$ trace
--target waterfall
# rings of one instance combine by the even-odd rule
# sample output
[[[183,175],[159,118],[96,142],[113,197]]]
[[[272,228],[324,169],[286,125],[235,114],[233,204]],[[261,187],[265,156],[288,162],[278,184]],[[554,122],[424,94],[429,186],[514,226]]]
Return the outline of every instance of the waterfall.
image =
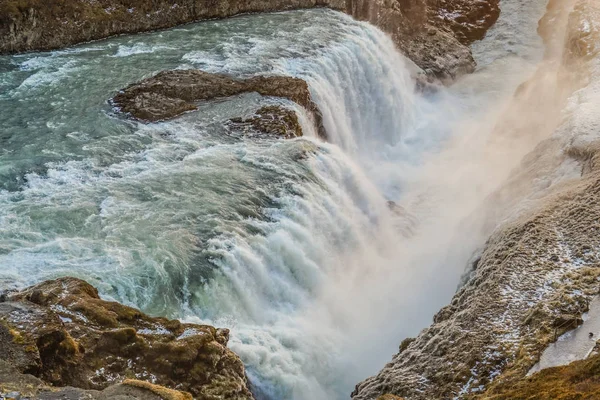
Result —
[[[447,144],[466,111],[484,107],[482,97],[472,97],[468,84],[455,92],[444,90],[425,96],[417,93],[406,60],[398,54],[390,38],[374,27],[327,9],[244,16],[222,21],[211,21],[143,35],[122,36],[61,51],[0,57],[0,77],[0,118],[5,124],[0,164],[0,284],[19,287],[61,276],[78,276],[98,287],[103,297],[117,300],[154,314],[231,328],[230,347],[242,357],[257,396],[262,399],[346,399],[356,383],[379,369],[397,349],[399,339],[416,334],[450,297],[473,247],[470,230],[460,231],[459,247],[453,239],[464,213],[486,193],[473,192],[471,180],[459,185],[456,181],[474,171],[455,168],[466,158],[463,151],[447,162],[430,157]],[[288,74],[305,79],[323,115],[329,143],[318,140],[304,111],[286,101],[250,94],[199,105],[199,111],[168,122],[143,125],[116,117],[105,101],[126,85],[164,69],[194,67],[233,75]],[[237,137],[228,130],[227,120],[252,113],[265,103],[297,108],[306,137],[292,140],[270,140]],[[485,132],[486,120],[472,132]],[[498,86],[507,86],[499,74]]]
[[[437,145],[448,132],[432,116],[441,96],[425,99],[416,92],[405,58],[398,54],[390,38],[377,29],[330,10],[315,10],[241,17],[227,21],[208,22],[147,35],[119,37],[63,51],[16,56],[5,60],[14,66],[1,76],[7,102],[0,112],[13,136],[4,153],[0,197],[0,280],[22,286],[59,276],[78,276],[99,287],[101,294],[152,313],[231,328],[230,347],[244,359],[254,390],[264,399],[346,399],[356,382],[378,369],[394,351],[398,340],[425,325],[440,301],[423,302],[424,285],[430,285],[435,263],[417,267],[422,247],[411,245],[407,236],[415,219],[388,202],[402,200],[411,171],[418,167],[421,155]],[[101,107],[116,89],[160,69],[199,67],[209,71],[249,76],[263,73],[286,74],[304,78],[323,113],[329,144],[316,139],[309,117],[296,105],[251,94],[200,106],[200,110],[172,121],[146,125],[132,124],[115,117]],[[226,120],[252,112],[266,102],[297,108],[306,137],[287,141],[241,139],[228,136]],[[453,280],[434,285],[440,292],[451,291]],[[85,86],[74,102],[69,90]],[[440,278],[459,274],[449,268]],[[26,113],[27,128],[19,123]],[[376,339],[373,330],[384,329]]]
[[[405,175],[401,172],[418,159],[418,155],[444,135],[444,129],[429,129],[419,119],[431,112],[432,103],[418,95],[405,59],[397,52],[390,38],[374,27],[348,19],[341,40],[309,57],[277,60],[274,64],[275,73],[291,74],[305,79],[322,113],[330,144],[300,140],[288,146],[310,146],[311,156],[304,161],[309,174],[302,184],[292,179],[285,183],[290,186],[274,200],[277,205],[268,211],[268,222],[256,221],[260,236],[231,235],[212,240],[213,251],[220,255],[217,264],[222,275],[203,288],[203,296],[213,299],[220,309],[230,309],[230,315],[209,322],[232,327],[231,348],[244,359],[257,394],[266,399],[320,399],[347,398],[355,383],[375,370],[394,352],[399,338],[416,329],[407,321],[415,321],[417,327],[429,317],[428,311],[419,308],[419,288],[431,279],[432,270],[403,263],[419,253],[404,247],[410,246],[402,228],[407,225],[407,215],[391,209],[388,202],[401,193]],[[379,337],[373,337],[373,326],[388,330]],[[264,167],[264,161],[249,156],[246,161]],[[436,123],[429,115],[427,123]]]

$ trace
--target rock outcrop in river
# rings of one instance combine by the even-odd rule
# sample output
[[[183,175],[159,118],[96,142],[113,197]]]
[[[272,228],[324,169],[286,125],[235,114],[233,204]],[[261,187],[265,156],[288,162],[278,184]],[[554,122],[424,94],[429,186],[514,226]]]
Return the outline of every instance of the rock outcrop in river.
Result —
[[[315,122],[318,133],[322,138],[326,137],[321,112],[312,99],[307,83],[303,79],[281,76],[259,76],[246,79],[238,79],[220,74],[214,74],[198,70],[172,70],[162,72],[152,77],[127,87],[113,98],[113,104],[119,109],[137,119],[150,122],[169,119],[195,109],[194,102],[232,96],[247,92],[256,92],[264,96],[281,97],[297,103],[309,111]],[[242,123],[249,123],[266,133],[274,133],[291,137],[301,136],[301,129],[296,118],[279,107],[259,110],[253,120],[238,120],[233,122]]]
[[[290,139],[303,136],[302,128],[297,115],[294,111],[278,106],[264,106],[255,112],[254,116],[247,118],[235,118],[230,120],[230,125],[237,129],[245,132],[254,131],[259,133],[281,137]]]
[[[133,308],[100,299],[96,289],[82,280],[71,278],[63,278],[53,281],[47,281],[17,293],[3,294],[0,303],[0,393],[19,392],[26,396],[48,399],[60,398],[77,399],[81,398],[108,399],[120,395],[125,399],[161,399],[184,400],[193,398],[207,400],[226,399],[247,400],[254,398],[248,388],[244,367],[240,359],[226,347],[230,331],[203,325],[183,324],[178,321],[150,317]]]
[[[194,21],[228,17],[244,13],[279,11],[302,8],[327,7],[346,12],[356,18],[368,21],[391,34],[399,48],[431,77],[449,79],[473,70],[475,63],[467,46],[471,41],[481,38],[499,15],[498,0],[480,0],[476,2],[465,0],[274,0],[265,1],[237,0],[199,1],[195,0],[165,1],[136,0],[100,1],[66,0],[49,2],[41,0],[4,0],[0,5],[0,53],[55,49],[83,42],[125,33],[132,33],[166,28]]]
[[[527,156],[502,189],[488,199],[498,216],[490,217],[495,228],[470,279],[456,294],[451,303],[435,316],[433,325],[425,330],[414,340],[403,342],[399,353],[375,376],[359,384],[353,394],[355,400],[374,399],[387,392],[413,399],[480,398],[484,399],[557,398],[543,391],[530,398],[524,394],[561,384],[541,380],[551,378],[564,379],[554,372],[543,372],[530,380],[524,378],[546,347],[560,335],[578,325],[591,300],[600,290],[600,241],[598,216],[600,212],[600,135],[597,108],[600,83],[600,6],[596,1],[578,0],[570,2],[552,1],[540,27],[548,48],[548,59],[532,79],[520,88],[515,97],[515,103],[529,118],[508,119],[498,128],[508,135],[533,135],[550,114],[561,115],[560,110],[566,107],[554,130]],[[585,391],[585,396],[568,398],[594,398],[595,385],[581,386],[575,389]],[[596,369],[597,361],[581,364]],[[581,383],[590,375],[581,373]],[[566,35],[559,34],[565,26]]]

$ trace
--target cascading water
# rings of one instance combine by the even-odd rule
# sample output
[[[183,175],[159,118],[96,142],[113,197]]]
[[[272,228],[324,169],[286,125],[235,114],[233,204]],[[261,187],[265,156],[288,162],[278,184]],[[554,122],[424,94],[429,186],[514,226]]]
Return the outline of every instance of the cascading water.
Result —
[[[451,238],[465,212],[442,218],[446,209],[438,188],[430,192],[431,180],[415,191],[415,180],[424,154],[440,148],[464,115],[465,86],[454,92],[442,91],[426,98],[416,93],[404,61],[389,38],[376,29],[333,11],[316,10],[250,16],[192,25],[156,33],[116,38],[57,52],[0,57],[0,141],[0,282],[5,286],[22,286],[66,274],[83,278],[100,288],[102,294],[153,313],[232,328],[230,347],[242,357],[259,399],[346,399],[354,384],[386,363],[401,338],[417,333],[450,296],[476,239],[463,240],[458,249]],[[251,94],[199,106],[201,110],[170,122],[142,125],[114,116],[106,101],[117,90],[161,69],[193,67],[238,75],[265,73],[289,74],[306,79],[323,114],[330,143],[319,142],[301,109],[305,138],[287,141],[237,137],[227,128],[227,119],[254,112],[260,105],[283,101]],[[392,200],[402,204],[414,217],[387,203]]]

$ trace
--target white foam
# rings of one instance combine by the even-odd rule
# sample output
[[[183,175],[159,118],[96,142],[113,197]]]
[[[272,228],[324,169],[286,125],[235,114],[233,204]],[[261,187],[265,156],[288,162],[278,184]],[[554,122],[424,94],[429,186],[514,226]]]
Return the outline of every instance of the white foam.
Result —
[[[142,43],[137,43],[131,46],[123,45],[119,46],[116,53],[113,57],[128,57],[133,55],[144,54],[150,54],[160,50],[170,49],[170,46],[156,45],[150,45]]]
[[[29,61],[27,61],[22,64],[23,68],[28,71],[36,71],[22,82],[14,91],[21,91],[39,88],[43,88],[48,85],[57,85],[62,79],[66,78],[78,68],[78,62],[71,60],[61,64],[61,61],[50,58],[35,58]]]

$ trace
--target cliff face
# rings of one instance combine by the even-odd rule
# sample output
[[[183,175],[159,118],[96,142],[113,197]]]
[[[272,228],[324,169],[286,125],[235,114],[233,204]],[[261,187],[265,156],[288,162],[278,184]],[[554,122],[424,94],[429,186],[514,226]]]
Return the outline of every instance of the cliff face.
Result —
[[[240,359],[226,347],[230,331],[209,326],[182,323],[178,321],[150,317],[133,308],[100,299],[97,290],[85,282],[74,278],[62,278],[57,280],[44,282],[20,292],[1,295],[0,304],[0,394],[16,390],[27,396],[49,398],[88,398],[109,399],[121,394],[126,398],[155,399],[195,399],[212,400],[225,398],[235,400],[249,400],[254,399],[248,388],[244,367]],[[74,387],[79,389],[62,389],[52,397],[42,396],[50,387]]]
[[[327,7],[346,12],[357,19],[368,21],[391,35],[401,51],[415,62],[429,77],[448,80],[474,70],[475,63],[467,46],[471,41],[482,37],[499,15],[498,0],[484,0],[476,2],[465,0],[222,0],[180,0],[176,2],[163,0],[127,0],[109,1],[61,0],[49,2],[41,0],[4,0],[0,5],[0,53],[10,53],[37,50],[49,50],[124,33],[132,33],[166,28],[194,21],[216,18],[224,18],[243,13],[265,12],[318,7]]]
[[[357,19],[368,21],[390,34],[401,51],[412,60],[430,77],[435,77],[444,81],[450,81],[461,75],[473,72],[476,65],[467,46],[475,40],[483,38],[487,30],[496,22],[500,14],[499,0],[472,1],[466,0],[398,0],[394,1],[374,0],[347,0],[346,12]]]
[[[357,385],[353,399],[376,399],[380,394],[391,393],[413,399],[475,398],[496,399],[530,398],[524,393],[536,393],[535,398],[558,398],[558,392],[547,392],[554,384],[543,379],[560,379],[560,371],[547,372],[530,380],[524,378],[546,347],[559,335],[577,326],[592,299],[600,291],[600,238],[597,233],[600,198],[600,121],[596,110],[600,100],[600,6],[595,0],[551,1],[540,28],[548,47],[547,60],[533,78],[521,87],[514,97],[515,106],[508,110],[509,115],[520,112],[522,118],[509,119],[497,128],[509,138],[548,129],[547,118],[557,125],[544,134],[536,148],[527,155],[505,185],[487,201],[499,216],[489,216],[494,229],[468,283],[457,292],[451,303],[435,316],[434,323],[416,338],[401,345],[400,352],[375,376]],[[572,383],[563,390],[575,393],[581,390],[588,394],[566,398],[595,398],[596,386],[578,386]],[[585,365],[597,368],[597,359]],[[590,375],[581,374],[582,385]]]
[[[130,33],[166,28],[194,21],[218,18],[224,18],[243,13],[278,11],[284,10],[322,6],[327,6],[342,10],[345,0],[181,0],[176,2],[165,0],[120,0],[116,1],[106,0],[89,1],[81,0],[61,0],[49,2],[41,0],[4,0],[0,6],[0,52],[6,53],[59,48],[78,43],[103,38],[117,34]]]
[[[458,40],[463,44],[469,44],[474,41],[483,39],[487,31],[497,20],[500,14],[500,10],[499,1],[477,1],[455,0],[427,0],[428,10],[428,20],[431,25],[436,26],[443,27],[453,32]]]

